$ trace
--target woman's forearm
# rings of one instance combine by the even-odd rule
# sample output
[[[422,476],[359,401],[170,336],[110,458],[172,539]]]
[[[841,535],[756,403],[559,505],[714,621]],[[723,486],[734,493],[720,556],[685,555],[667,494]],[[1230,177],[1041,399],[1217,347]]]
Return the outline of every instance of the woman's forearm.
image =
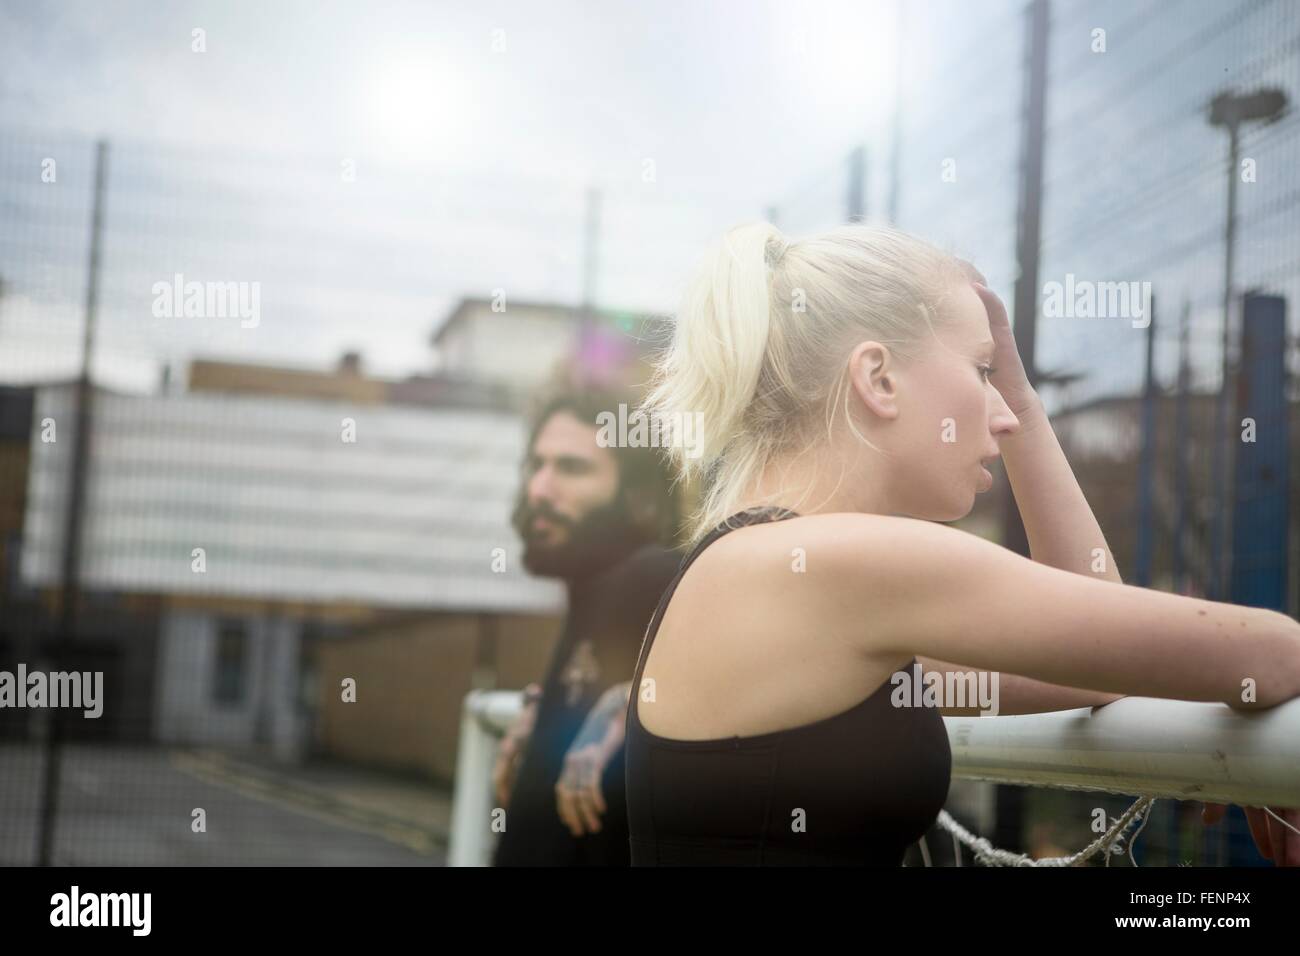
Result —
[[[1030,411],[1020,414],[1021,430],[1001,442],[1002,456],[1034,561],[1064,570],[1123,583],[1099,525],[1066,458],[1040,400],[1035,396]],[[1105,704],[1124,696],[1054,685],[1017,675],[1005,675],[1003,694],[1007,714],[1029,714]]]
[[[1032,560],[1064,570],[1123,583],[1103,534],[1063,452],[1040,401],[1035,397],[1032,409],[1021,416],[1021,429],[1015,434],[1002,439],[1000,446],[1005,467],[1026,532]]]
[[[997,714],[1005,716],[1034,714],[1105,705],[1126,695],[1096,691],[1054,684],[1020,675],[988,672],[982,669],[923,657],[917,657],[923,673],[937,671],[943,675],[940,686],[947,687],[954,681],[960,681],[967,686],[997,688]],[[973,705],[962,708],[951,705],[955,702],[950,701],[941,710],[944,716],[980,716],[981,708]],[[949,678],[948,673],[953,673],[955,678]]]

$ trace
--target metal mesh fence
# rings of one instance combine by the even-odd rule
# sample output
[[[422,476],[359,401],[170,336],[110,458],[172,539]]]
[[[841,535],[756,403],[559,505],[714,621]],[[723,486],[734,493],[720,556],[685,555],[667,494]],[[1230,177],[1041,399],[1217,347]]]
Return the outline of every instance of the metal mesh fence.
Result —
[[[46,130],[4,128],[0,146],[0,669],[102,674],[101,719],[44,707],[0,709],[0,863],[429,863],[442,859],[460,701],[472,686],[520,686],[538,672],[561,605],[555,587],[521,575],[508,516],[523,437],[519,397],[580,345],[579,312],[595,311],[621,347],[600,339],[588,355],[641,355],[694,253],[716,236],[718,221],[753,217],[747,197],[675,192],[646,160],[625,180],[599,186],[498,171],[394,169],[352,156],[205,150],[115,139],[107,145],[95,304],[88,309],[97,144]],[[1058,433],[1127,581],[1139,562],[1151,587],[1210,594],[1215,545],[1214,413],[1221,387],[1227,177],[1238,175],[1235,295],[1255,290],[1285,301],[1286,454],[1297,448],[1295,299],[1300,289],[1300,122],[1295,111],[1240,127],[1238,165],[1230,168],[1227,132],[1208,121],[1213,96],[1273,87],[1300,92],[1300,9],[1282,0],[1050,3],[1038,283],[1150,283],[1156,306],[1150,331],[1127,317],[1052,314],[1038,289],[1036,369]],[[885,215],[977,263],[1006,299],[1016,278],[1029,36],[1025,1],[902,5],[895,132],[849,155],[820,157],[768,209],[789,234]],[[1254,862],[1243,826],[1203,832],[1190,804],[1164,803],[1139,845],[1139,862]],[[1091,807],[1118,815],[1124,800],[1035,793],[1022,832],[1025,849],[1052,856],[1087,842]],[[78,380],[88,320],[93,327],[86,453],[77,472]],[[1286,611],[1300,613],[1295,508],[1288,514]],[[633,311],[602,313],[602,281],[615,280]],[[602,236],[596,269],[583,236],[595,216]],[[510,326],[496,324],[495,300],[509,301]],[[64,559],[76,539],[75,582]]]
[[[1240,124],[1237,163],[1230,160],[1228,129],[1210,122],[1213,99],[1276,89],[1293,101],[1300,88],[1300,10],[1283,2],[1082,3],[1053,0],[1048,9],[1040,230],[1034,296],[1038,384],[1060,439],[1127,582],[1252,604],[1254,593],[1213,574],[1236,554],[1239,573],[1270,571],[1286,578],[1272,607],[1300,615],[1300,517],[1277,500],[1300,501],[1300,475],[1284,466],[1299,446],[1295,301],[1300,293],[1299,121],[1294,109]],[[902,62],[894,133],[866,144],[878,170],[892,154],[891,203],[877,204],[868,219],[894,218],[898,224],[976,263],[1012,309],[1019,229],[1023,229],[1033,3],[938,3],[905,7],[900,35]],[[1163,806],[1142,839],[1153,862],[1259,863],[1240,816],[1219,832],[1206,832],[1188,804]],[[1096,798],[1035,792],[1019,836],[1040,856],[1087,842],[1086,817]],[[797,184],[772,207],[797,209],[797,223],[815,231],[847,220],[844,175],[814,195]],[[1149,317],[1072,308],[1074,289],[1146,282],[1154,303]],[[1226,424],[1215,424],[1224,370],[1224,294],[1228,181],[1237,177],[1233,291]],[[1256,465],[1255,452],[1227,453],[1216,472],[1214,437],[1243,431],[1233,413],[1271,420],[1269,465]],[[1243,352],[1243,327],[1259,338],[1267,303],[1246,315],[1246,293],[1280,298],[1286,327],[1266,348]],[[1284,399],[1277,409],[1256,409],[1235,399],[1243,384],[1277,374]],[[1274,551],[1261,560],[1242,537],[1272,521],[1287,527]],[[981,532],[998,526],[998,502],[984,501],[971,516]],[[1242,521],[1235,540],[1227,523],[1235,502]],[[1269,504],[1250,497],[1272,481]],[[1115,816],[1124,804],[1113,800],[1106,812]]]
[[[352,157],[196,149],[117,140],[105,144],[100,235],[93,236],[97,143],[41,130],[5,129],[0,139],[0,477],[3,488],[3,592],[0,596],[0,668],[23,683],[24,699],[0,710],[0,864],[440,863],[445,852],[461,700],[473,687],[519,687],[539,674],[564,606],[560,584],[523,573],[509,515],[520,476],[526,399],[576,352],[635,385],[654,318],[728,199],[675,193],[647,165],[619,183],[549,181],[519,171],[383,168]],[[27,676],[84,675],[79,708],[36,705],[73,698],[72,686],[29,698]],[[598,272],[584,260],[590,219],[601,222]],[[597,274],[636,310],[604,311]],[[78,392],[89,321],[91,389]],[[88,305],[93,244],[98,263],[93,307]],[[84,400],[87,447],[76,451]]]

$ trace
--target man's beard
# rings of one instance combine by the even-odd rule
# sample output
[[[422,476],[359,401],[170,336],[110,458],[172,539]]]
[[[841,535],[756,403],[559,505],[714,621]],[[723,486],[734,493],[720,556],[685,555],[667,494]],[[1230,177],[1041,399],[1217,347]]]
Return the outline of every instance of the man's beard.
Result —
[[[525,544],[521,563],[531,573],[538,576],[562,578],[568,581],[579,581],[607,567],[639,545],[648,541],[648,536],[630,520],[621,495],[613,503],[593,509],[576,522],[555,512],[544,504],[536,508],[522,504],[514,511],[514,526]],[[532,519],[539,515],[570,530],[562,544],[549,546],[534,542],[531,538]]]

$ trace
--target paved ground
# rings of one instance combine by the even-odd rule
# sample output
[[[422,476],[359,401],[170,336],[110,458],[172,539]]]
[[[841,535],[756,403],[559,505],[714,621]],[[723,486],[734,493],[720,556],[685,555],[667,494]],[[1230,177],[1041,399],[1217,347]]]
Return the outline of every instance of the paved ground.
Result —
[[[64,865],[444,865],[451,795],[426,782],[329,763],[288,769],[254,757],[236,757],[216,751],[74,744],[65,747],[54,862]],[[28,865],[35,862],[43,761],[37,744],[0,744],[0,865]],[[195,833],[190,829],[194,808],[206,810],[206,833]]]

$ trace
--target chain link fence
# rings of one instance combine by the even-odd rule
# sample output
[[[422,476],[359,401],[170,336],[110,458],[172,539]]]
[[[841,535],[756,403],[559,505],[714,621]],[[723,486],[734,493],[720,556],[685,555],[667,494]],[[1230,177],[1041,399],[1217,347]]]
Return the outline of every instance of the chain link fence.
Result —
[[[0,668],[26,687],[29,675],[68,674],[69,684],[0,709],[0,864],[428,864],[444,859],[461,703],[471,688],[521,686],[541,672],[564,609],[560,585],[524,574],[509,517],[520,474],[526,400],[573,356],[636,383],[665,295],[724,218],[743,213],[725,197],[678,194],[646,163],[621,182],[552,181],[515,171],[387,168],[354,157],[184,148],[10,128],[0,134],[0,480],[3,490]],[[602,307],[614,287],[620,309]],[[39,705],[76,699],[83,707]]]
[[[1300,474],[1291,462],[1300,443],[1296,302],[1300,293],[1300,69],[1300,8],[1275,0],[1119,3],[1049,2],[1044,32],[1033,30],[1036,3],[1010,2],[903,5],[898,33],[901,64],[893,129],[865,141],[875,203],[865,218],[891,221],[976,263],[1008,304],[1019,337],[1031,336],[1038,385],[1063,446],[1126,580],[1166,590],[1270,607],[1300,617],[1300,513]],[[1203,829],[1194,804],[1162,805],[1140,842],[1138,862],[1259,864],[1239,811],[1229,827]],[[1044,857],[1090,842],[1089,814],[1097,804],[1117,816],[1124,801],[1037,790],[999,834]],[[769,207],[782,227],[813,232],[855,218],[844,198],[855,188],[850,156],[776,197]],[[1281,94],[1287,106],[1239,124],[1236,163],[1231,159],[1229,127],[1211,120],[1216,96],[1246,97],[1268,91]],[[1086,286],[1098,293],[1121,284],[1145,285],[1153,301],[1148,315],[1076,308]],[[1230,177],[1237,179],[1228,391],[1223,393],[1228,194]],[[1001,538],[1002,500],[982,498],[968,521],[972,530]],[[1041,135],[1032,119],[1035,43],[1045,43]],[[996,814],[986,795],[971,793],[959,809],[992,833]],[[1033,267],[1032,314],[1016,306],[1015,281]],[[1019,261],[1016,241],[1030,228],[1040,237],[1029,262]],[[1041,182],[1035,190],[1031,158],[1041,152]],[[1263,432],[1242,442],[1247,417]]]

